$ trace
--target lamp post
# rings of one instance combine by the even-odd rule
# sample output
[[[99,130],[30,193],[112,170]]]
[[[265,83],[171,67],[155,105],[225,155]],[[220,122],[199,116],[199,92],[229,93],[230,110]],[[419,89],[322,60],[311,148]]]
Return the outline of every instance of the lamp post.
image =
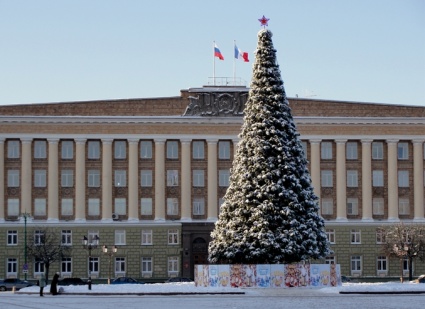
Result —
[[[110,284],[111,278],[112,262],[112,258],[117,251],[117,247],[115,246],[111,247],[113,248],[109,250],[107,246],[105,244],[102,249],[102,250],[104,254],[109,256],[109,269],[108,280],[108,284]]]
[[[91,241],[90,243],[85,235],[82,240],[82,244],[84,249],[88,250],[89,256],[89,270],[88,285],[88,289],[91,290],[91,284],[92,286],[91,277],[91,267],[92,269],[91,260],[91,251],[92,249],[96,249],[99,243],[99,239],[98,235],[95,235]]]
[[[24,218],[24,263],[23,267],[24,279],[27,280],[28,267],[27,260],[27,218],[31,217],[30,213],[25,212],[21,214],[21,217]]]

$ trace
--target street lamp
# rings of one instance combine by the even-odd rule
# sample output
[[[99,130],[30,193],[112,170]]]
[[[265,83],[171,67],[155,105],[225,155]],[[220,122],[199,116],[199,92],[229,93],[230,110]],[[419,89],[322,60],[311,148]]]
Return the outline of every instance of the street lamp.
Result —
[[[117,247],[115,246],[114,245],[110,251],[106,245],[104,245],[102,249],[102,250],[104,254],[109,256],[109,269],[108,280],[108,284],[110,284],[111,277],[112,263],[112,259],[113,255],[117,252]]]
[[[22,216],[20,217],[24,218],[24,260],[23,271],[25,280],[27,280],[28,267],[27,260],[27,218],[29,218],[31,217],[30,213],[27,213],[26,211],[20,215]]]
[[[90,243],[85,235],[82,240],[82,244],[84,249],[88,250],[89,256],[89,272],[88,285],[88,289],[91,290],[91,283],[92,285],[91,278],[91,270],[92,266],[91,261],[91,251],[92,249],[96,249],[99,243],[99,239],[98,235],[95,235],[91,241]]]

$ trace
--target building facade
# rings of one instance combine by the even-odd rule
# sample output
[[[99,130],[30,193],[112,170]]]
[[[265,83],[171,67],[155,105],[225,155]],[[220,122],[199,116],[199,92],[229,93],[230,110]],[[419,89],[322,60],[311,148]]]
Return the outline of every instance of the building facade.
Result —
[[[0,277],[19,277],[38,278],[44,266],[25,256],[24,242],[38,239],[42,230],[48,228],[59,234],[63,243],[71,247],[71,255],[51,267],[65,277],[100,278],[129,276],[148,281],[160,281],[173,276],[193,277],[193,265],[206,263],[211,231],[218,216],[221,202],[229,182],[230,169],[237,146],[248,89],[244,87],[204,87],[181,90],[179,97],[0,106],[0,247]],[[325,263],[340,263],[342,274],[363,277],[397,277],[400,273],[400,261],[387,259],[381,252],[379,228],[399,222],[425,224],[424,211],[425,107],[301,99],[288,99],[306,152],[315,192],[320,199],[320,211],[326,222],[326,229],[334,254],[326,258]],[[90,241],[98,235],[100,246],[88,253],[81,244],[84,235]],[[417,259],[414,264],[414,275],[425,272],[425,264]],[[102,245],[118,247],[113,257],[102,252]],[[407,273],[407,262],[402,266]]]

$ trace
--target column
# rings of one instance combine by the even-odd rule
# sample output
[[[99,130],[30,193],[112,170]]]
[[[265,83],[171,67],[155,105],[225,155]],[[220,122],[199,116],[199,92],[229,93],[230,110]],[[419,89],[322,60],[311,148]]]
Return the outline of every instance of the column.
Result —
[[[181,145],[182,149],[181,154],[182,158],[181,163],[181,209],[182,207],[181,220],[183,221],[187,221],[191,220],[191,153],[190,149],[191,143],[191,139],[181,139]]]
[[[387,140],[388,154],[388,214],[388,221],[399,221],[398,212],[398,174],[397,151],[397,146],[398,140]]]
[[[48,221],[58,221],[59,201],[59,197],[58,193],[59,187],[58,164],[59,157],[58,156],[58,145],[59,139],[48,139],[49,146],[48,159]]]
[[[155,221],[165,221],[165,139],[159,139],[155,141]]]
[[[5,206],[5,202],[4,204],[5,198],[5,190],[4,192],[5,185],[3,181],[0,187],[0,222],[4,222]],[[5,179],[5,175],[4,164],[5,157],[4,156],[4,138],[0,138],[0,179]]]
[[[112,189],[113,191],[112,184],[112,145],[113,139],[102,139],[102,221],[112,221]]]
[[[320,203],[321,191],[320,168],[320,160],[321,156],[320,151],[320,144],[321,140],[310,140],[311,153],[310,166],[310,172],[315,195],[318,197]]]
[[[208,181],[208,200],[207,205],[208,203],[208,220],[216,221],[218,214],[218,200],[217,196],[218,192],[218,183],[217,178],[218,180],[217,161],[217,144],[218,140],[207,140],[208,146],[208,165],[207,169]]]
[[[86,217],[86,186],[85,163],[85,149],[86,139],[75,139],[76,147],[76,162],[75,185],[75,209],[76,207],[75,216],[75,221],[85,221]]]
[[[138,151],[139,139],[131,139],[127,142],[129,142],[129,157],[128,180],[128,221],[139,221],[138,192],[139,185],[138,176],[139,172],[138,163],[139,153]]]
[[[413,172],[414,194],[414,221],[424,221],[424,169],[423,162],[424,158],[423,147],[423,140],[413,140]]]
[[[361,178],[362,186],[362,221],[373,221],[372,200],[372,182],[371,159],[371,146],[372,140],[362,140],[362,180]]]
[[[346,182],[346,153],[345,155],[346,140],[336,140],[336,191],[337,213],[336,220],[342,221],[346,221],[347,219]]]
[[[25,138],[21,140],[22,149],[21,164],[21,200],[20,209],[21,207],[20,213],[32,213],[32,201],[31,203],[32,195],[32,169],[31,150],[32,138]]]

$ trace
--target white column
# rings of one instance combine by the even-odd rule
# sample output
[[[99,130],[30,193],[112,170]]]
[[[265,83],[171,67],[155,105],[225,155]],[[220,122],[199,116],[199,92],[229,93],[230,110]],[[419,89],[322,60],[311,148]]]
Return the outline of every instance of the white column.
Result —
[[[413,140],[413,156],[414,154],[413,163],[414,201],[414,221],[424,221],[424,167],[423,163],[424,159],[423,146],[424,140]]]
[[[217,198],[218,190],[218,183],[217,178],[218,180],[217,159],[217,144],[218,140],[208,140],[208,165],[207,169],[208,181],[208,220],[216,221],[218,214],[218,196]]]
[[[139,212],[138,191],[139,185],[138,178],[139,172],[138,163],[139,153],[138,151],[139,139],[129,139],[129,157],[128,180],[128,206],[129,204],[128,219],[130,221],[139,221]]]
[[[181,154],[182,158],[181,165],[181,209],[182,209],[181,216],[182,221],[191,221],[191,153],[190,149],[191,143],[191,139],[183,139],[179,142],[181,142],[182,149]]]
[[[361,181],[362,185],[362,221],[373,221],[372,200],[372,186],[371,155],[371,146],[372,140],[362,140],[362,177]]]
[[[345,149],[347,140],[336,140],[336,191],[337,213],[336,220],[343,221],[347,221],[347,208],[346,185],[346,153]]]
[[[310,172],[315,195],[318,197],[320,203],[321,192],[320,167],[321,152],[320,154],[320,146],[321,140],[310,140],[311,153],[310,166]]]
[[[165,221],[165,138],[160,140],[155,140],[155,221]]]
[[[49,146],[48,159],[48,221],[58,221],[59,205],[59,192],[58,194],[59,187],[58,164],[59,157],[58,156],[58,145],[59,139],[48,139]]]
[[[4,182],[1,182],[0,189],[0,222],[4,222],[5,204],[5,193],[4,189],[5,187]],[[0,138],[0,179],[5,179],[5,174],[4,176],[5,171],[4,166],[4,158],[5,160],[4,153],[4,138]]]
[[[102,139],[102,221],[111,221],[112,219],[112,158],[112,145],[113,139]]]
[[[84,222],[86,218],[86,190],[85,159],[85,149],[86,139],[75,139],[76,147],[76,166],[75,189],[75,209],[76,207],[75,216],[75,220]]]
[[[388,221],[399,221],[398,210],[398,173],[397,150],[397,146],[398,140],[387,140],[388,154]]]
[[[31,150],[32,138],[26,138],[21,140],[22,148],[21,173],[21,202],[20,209],[21,207],[20,213],[32,213],[32,204],[31,200],[32,196],[32,169]]]

